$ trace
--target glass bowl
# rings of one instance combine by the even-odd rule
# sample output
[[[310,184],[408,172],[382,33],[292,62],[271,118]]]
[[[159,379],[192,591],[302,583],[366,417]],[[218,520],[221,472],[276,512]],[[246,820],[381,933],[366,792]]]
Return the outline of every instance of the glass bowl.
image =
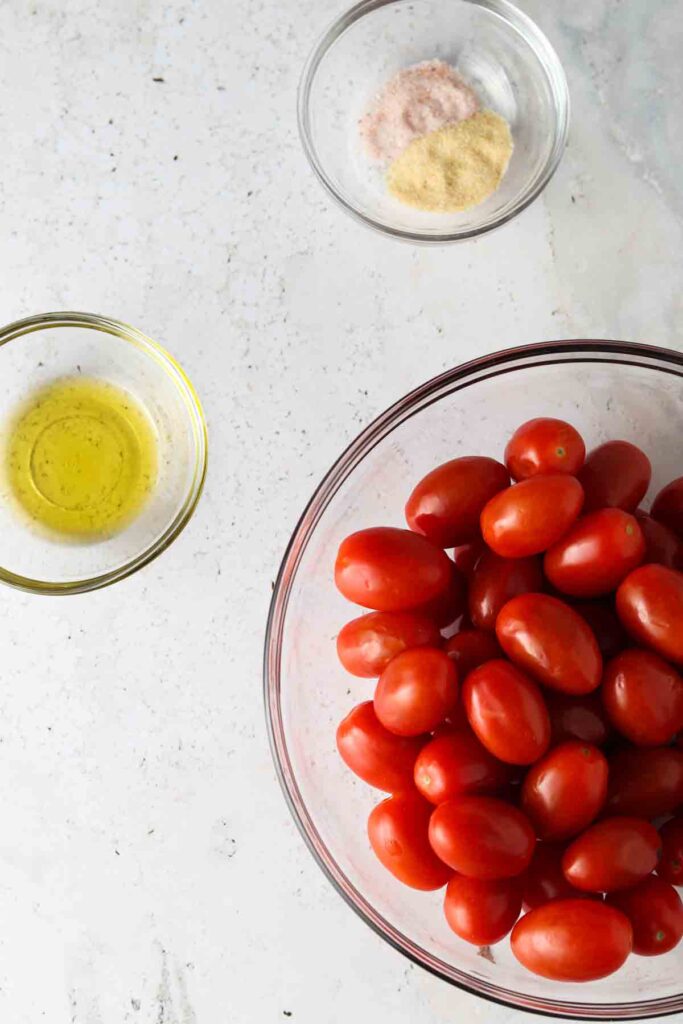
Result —
[[[661,957],[632,956],[618,973],[600,981],[581,985],[553,983],[527,972],[512,956],[507,939],[493,947],[490,960],[449,931],[442,910],[443,892],[419,893],[402,886],[380,865],[369,847],[365,826],[367,814],[383,798],[346,769],[335,749],[335,727],[353,705],[372,697],[373,681],[347,676],[336,659],[335,637],[341,625],[362,611],[348,604],[333,586],[333,566],[339,542],[352,531],[372,525],[405,526],[401,512],[413,484],[435,465],[462,454],[502,455],[506,440],[519,423],[533,416],[556,415],[574,423],[591,447],[613,437],[633,440],[652,456],[654,471],[650,494],[681,473],[680,436],[683,423],[683,354],[645,346],[614,342],[575,341],[532,346],[490,355],[446,372],[402,398],[365,429],[331,468],[305,509],[287,549],[274,591],[267,631],[264,669],[266,709],[273,755],[287,802],[309,848],[332,884],[366,923],[388,942],[423,967],[467,991],[522,1010],[590,1020],[624,1020],[658,1016],[683,1010],[683,945]]]
[[[72,594],[97,589],[130,575],[168,547],[189,521],[201,493],[207,464],[206,428],[202,409],[189,379],[169,354],[139,331],[111,318],[81,313],[63,312],[31,316],[0,329],[0,440],[3,444],[16,411],[29,396],[56,380],[78,376],[106,381],[133,394],[149,416],[157,444],[158,475],[155,487],[137,517],[114,536],[87,543],[67,542],[38,531],[17,511],[4,473],[0,475],[0,581],[21,589],[42,594]]]
[[[512,219],[540,194],[557,167],[566,144],[569,119],[569,97],[565,75],[556,53],[535,23],[506,0],[364,0],[339,18],[323,35],[307,61],[300,84],[298,106],[300,135],[307,156],[319,180],[344,209],[366,224],[395,237],[418,242],[446,242],[474,237]],[[481,204],[462,213],[427,213],[402,204],[386,191],[382,172],[367,157],[360,142],[358,122],[381,87],[397,71],[416,62],[438,58],[454,66],[479,95],[482,109],[491,108],[509,121],[515,145],[512,158],[498,190]]]

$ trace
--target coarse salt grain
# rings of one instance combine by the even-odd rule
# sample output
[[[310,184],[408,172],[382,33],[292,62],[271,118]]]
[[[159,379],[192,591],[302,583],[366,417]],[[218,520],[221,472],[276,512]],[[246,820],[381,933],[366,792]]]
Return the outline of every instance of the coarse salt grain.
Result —
[[[473,91],[450,65],[437,59],[416,64],[400,71],[392,77],[376,98],[371,108],[360,121],[360,133],[369,154],[375,161],[388,162],[400,155],[413,139],[432,132],[448,124],[458,122],[472,116],[478,109],[478,99]]]

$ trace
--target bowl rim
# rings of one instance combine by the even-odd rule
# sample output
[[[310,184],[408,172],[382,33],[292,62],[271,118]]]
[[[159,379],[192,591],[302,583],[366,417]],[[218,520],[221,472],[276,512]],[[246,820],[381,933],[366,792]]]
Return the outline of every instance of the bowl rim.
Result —
[[[287,544],[273,589],[266,627],[263,660],[263,693],[267,733],[277,778],[293,819],[309,851],[337,893],[373,931],[412,962],[463,991],[510,1008],[562,1019],[587,1020],[638,1020],[669,1015],[683,1011],[683,992],[663,999],[646,999],[640,1002],[594,1004],[526,995],[476,978],[433,957],[426,959],[425,952],[378,914],[346,876],[323,841],[301,795],[288,754],[280,705],[282,638],[289,597],[302,555],[330,499],[365,455],[400,422],[438,399],[444,388],[453,385],[470,386],[482,379],[523,367],[526,358],[566,356],[558,360],[551,358],[545,362],[572,361],[583,355],[589,361],[645,366],[683,377],[683,353],[661,347],[632,342],[582,339],[536,343],[493,352],[442,372],[406,394],[373,420],[343,451],[319,483],[305,507]]]
[[[403,241],[427,245],[463,241],[481,236],[502,226],[514,218],[538,198],[556,171],[567,145],[569,131],[571,103],[566,74],[557,53],[547,37],[530,17],[508,0],[452,0],[487,10],[501,18],[531,46],[546,74],[555,102],[556,117],[553,147],[542,170],[527,192],[522,193],[513,207],[505,213],[476,228],[438,233],[405,230],[393,227],[364,213],[337,191],[318,157],[311,133],[309,99],[315,74],[329,48],[352,24],[374,11],[407,0],[361,0],[330,23],[317,39],[303,67],[297,94],[297,116],[299,136],[303,150],[316,177],[337,205],[356,220],[381,234]]]
[[[195,446],[195,464],[191,482],[182,505],[169,525],[148,547],[124,564],[106,572],[88,578],[56,582],[37,579],[19,574],[0,565],[0,582],[16,589],[35,594],[60,596],[83,593],[103,588],[129,576],[151,562],[170,546],[189,522],[201,496],[206,476],[208,457],[208,442],[206,422],[199,398],[188,376],[179,364],[163,347],[136,328],[109,316],[71,311],[59,311],[32,315],[12,322],[0,328],[0,349],[11,342],[32,333],[47,329],[73,327],[100,331],[124,342],[131,344],[148,357],[154,360],[174,383],[184,403],[192,429]]]

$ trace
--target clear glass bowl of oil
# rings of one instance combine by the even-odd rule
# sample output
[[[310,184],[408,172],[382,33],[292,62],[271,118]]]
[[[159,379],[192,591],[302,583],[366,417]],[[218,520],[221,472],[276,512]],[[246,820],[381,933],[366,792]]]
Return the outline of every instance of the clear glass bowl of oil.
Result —
[[[78,593],[104,586],[136,571],[165,549],[189,521],[201,493],[207,461],[206,427],[199,400],[186,374],[163,349],[140,332],[114,319],[82,313],[50,313],[17,321],[0,331],[0,581],[39,593]]]

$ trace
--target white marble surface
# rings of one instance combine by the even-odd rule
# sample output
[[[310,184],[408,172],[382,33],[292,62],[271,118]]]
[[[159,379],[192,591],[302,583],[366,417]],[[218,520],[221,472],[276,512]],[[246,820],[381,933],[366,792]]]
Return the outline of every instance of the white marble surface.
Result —
[[[512,225],[473,244],[443,249],[414,249],[371,235],[331,206],[303,162],[294,121],[294,93],[301,62],[318,31],[340,8],[338,0],[111,0],[0,0],[0,268],[0,318],[4,321],[47,309],[80,309],[113,314],[146,330],[178,355],[195,381],[208,412],[212,458],[206,493],[194,521],[169,553],[135,577],[99,594],[56,601],[0,592],[0,1021],[7,1024],[334,1024],[358,1019],[387,1024],[519,1021],[524,1016],[473,1000],[412,967],[371,933],[332,892],[299,839],[277,787],[266,742],[261,699],[261,646],[272,578],[301,506],[342,445],[389,402],[442,368],[495,348],[549,338],[606,335],[681,347],[682,157],[681,0],[524,1],[552,38],[567,68],[575,108],[570,150],[544,197]]]

